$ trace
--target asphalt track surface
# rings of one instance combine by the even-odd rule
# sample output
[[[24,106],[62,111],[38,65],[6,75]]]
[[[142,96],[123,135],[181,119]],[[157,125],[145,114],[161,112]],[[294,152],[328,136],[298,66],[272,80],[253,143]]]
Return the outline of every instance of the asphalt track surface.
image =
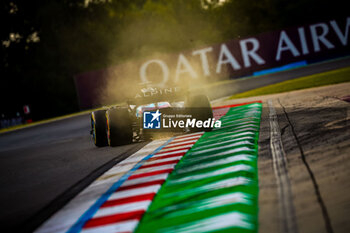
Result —
[[[0,135],[0,185],[1,189],[0,196],[0,221],[2,228],[1,232],[12,232],[21,230],[21,232],[31,232],[51,215],[60,208],[90,183],[115,164],[124,159],[145,145],[147,143],[139,143],[113,148],[97,148],[93,145],[89,134],[90,120],[88,115],[83,115],[50,123],[6,133]],[[270,84],[307,75],[326,71],[350,65],[350,58],[340,60],[333,61],[269,75],[243,79],[229,85],[225,84],[213,86],[209,95],[211,99],[219,98],[232,94]]]
[[[3,227],[2,232],[25,231],[31,232],[35,227],[56,211],[83,188],[116,163],[124,159],[145,145],[145,143],[139,143],[113,148],[96,148],[93,144],[89,135],[90,119],[88,115],[83,115],[51,123],[33,127],[0,135],[0,178],[1,188],[0,197],[1,201],[0,220]]]
[[[260,127],[258,168],[259,176],[259,232],[265,233],[280,232],[345,233],[350,232],[350,223],[348,219],[350,212],[350,182],[349,178],[350,174],[350,104],[342,98],[350,95],[350,82],[289,92],[234,100],[220,101],[219,105],[232,104],[259,100],[263,102],[262,118]]]

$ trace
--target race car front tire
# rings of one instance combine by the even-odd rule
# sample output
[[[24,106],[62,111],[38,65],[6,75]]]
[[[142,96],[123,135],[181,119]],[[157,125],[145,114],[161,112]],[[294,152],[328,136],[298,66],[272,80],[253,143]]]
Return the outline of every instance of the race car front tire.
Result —
[[[106,110],[98,110],[100,111],[95,111],[91,113],[91,130],[94,144],[98,147],[103,147],[108,145],[107,134],[107,125],[106,114]]]
[[[130,117],[129,112],[127,108],[114,108],[108,110],[106,116],[107,114],[107,130],[108,144],[113,147],[116,146],[124,145],[132,143],[133,138],[132,123]]]

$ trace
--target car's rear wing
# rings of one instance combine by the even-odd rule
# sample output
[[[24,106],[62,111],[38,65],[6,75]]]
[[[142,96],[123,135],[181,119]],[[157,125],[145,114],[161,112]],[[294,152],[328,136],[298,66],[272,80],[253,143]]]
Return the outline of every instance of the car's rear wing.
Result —
[[[127,101],[129,105],[140,105],[159,102],[167,101],[168,102],[173,102],[185,100],[185,99],[187,95],[187,91],[179,87],[172,87],[168,88],[143,88],[140,92],[136,94],[134,98],[130,99]]]

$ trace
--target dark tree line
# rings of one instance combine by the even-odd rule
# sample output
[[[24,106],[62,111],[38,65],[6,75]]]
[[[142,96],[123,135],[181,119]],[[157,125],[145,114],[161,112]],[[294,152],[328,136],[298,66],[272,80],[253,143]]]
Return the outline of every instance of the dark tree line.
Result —
[[[189,49],[207,44],[211,44],[238,37],[242,37],[295,25],[324,20],[348,14],[346,1],[334,0],[229,0],[225,1],[211,0],[72,0],[3,0],[0,8],[1,26],[0,38],[1,42],[0,94],[0,113],[16,112],[25,104],[31,104],[34,119],[40,119],[78,111],[78,106],[73,77],[75,74],[92,70],[101,69],[132,59],[140,58],[156,52],[165,53]]]

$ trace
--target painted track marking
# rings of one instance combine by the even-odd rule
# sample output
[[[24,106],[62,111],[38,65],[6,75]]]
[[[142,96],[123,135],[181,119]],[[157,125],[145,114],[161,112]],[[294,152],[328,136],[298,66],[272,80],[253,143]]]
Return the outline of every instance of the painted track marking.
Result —
[[[36,230],[36,232],[67,232],[77,219],[104,193],[112,186],[115,181],[121,178],[123,174],[124,174],[135,166],[138,162],[151,153],[166,142],[166,140],[156,140],[143,147],[143,148],[119,163],[106,172],[75,197],[71,201]]]
[[[182,156],[188,151],[195,142],[192,143],[192,145],[188,145],[188,141],[194,138],[200,138],[203,133],[197,133],[193,135],[185,135],[174,139],[170,142],[162,146],[162,148],[152,154],[149,158],[156,156],[149,164],[148,160],[130,175],[124,184],[129,187],[132,185],[137,187],[137,185],[141,185],[144,187],[124,191],[124,190],[118,191],[118,188],[105,202],[115,201],[117,195],[118,200],[118,193],[122,193],[124,199],[126,191],[128,194],[128,198],[143,195],[149,195],[157,193],[161,186],[161,180],[165,180],[170,172],[174,169],[175,164],[167,165],[161,164],[163,163],[154,164],[154,160],[162,160],[163,156],[167,156],[171,153],[176,152],[177,155]],[[106,231],[105,227],[121,222],[133,220],[140,220],[150,204],[152,200],[136,199],[127,204],[118,204],[104,208],[100,208],[83,226],[83,232],[92,228],[97,228],[101,231],[105,232]],[[179,141],[187,145],[184,147],[179,145]],[[130,225],[130,229],[127,231],[133,231],[134,225]],[[154,186],[154,182],[159,182],[160,184]],[[148,182],[149,186],[145,185],[145,182]],[[151,186],[154,190],[148,190]],[[176,143],[176,148],[172,145]],[[164,176],[160,179],[161,174]],[[120,230],[113,230],[118,232]],[[126,186],[122,186],[122,188]]]
[[[39,228],[36,232],[78,232],[82,230],[84,232],[91,232],[111,230],[114,232],[125,231],[132,231],[148,207],[157,192],[176,164],[181,158],[203,134],[203,132],[193,134],[183,135],[167,140],[157,140],[152,142],[125,160],[116,165],[100,177],[56,214]],[[101,192],[101,186],[104,186],[105,193]],[[69,216],[64,216],[67,212]]]

